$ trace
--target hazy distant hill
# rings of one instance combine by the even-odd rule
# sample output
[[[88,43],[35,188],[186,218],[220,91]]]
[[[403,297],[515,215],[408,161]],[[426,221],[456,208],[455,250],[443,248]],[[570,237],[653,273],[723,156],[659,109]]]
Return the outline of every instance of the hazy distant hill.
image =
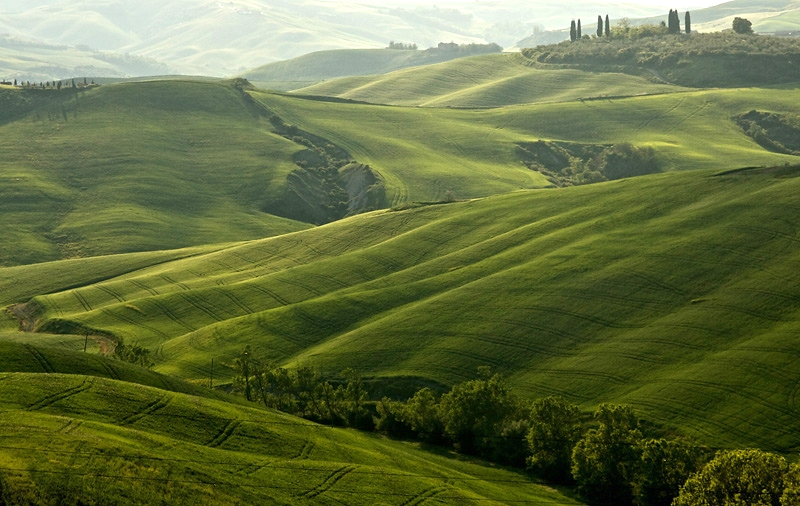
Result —
[[[735,0],[703,9],[691,10],[692,31],[707,32],[720,31],[731,28],[734,17],[745,17],[753,23],[753,29],[758,33],[772,33],[784,31],[800,31],[800,0]],[[515,48],[528,48],[543,44],[550,44],[569,39],[569,19],[564,18],[563,28],[552,30],[538,30],[515,44]],[[666,11],[656,16],[639,17],[629,14],[624,15],[632,25],[647,24],[657,24],[667,19],[668,12]],[[584,17],[584,33],[594,34],[594,16]],[[684,22],[684,10],[680,14],[682,29]]]
[[[434,46],[441,41],[463,43],[494,42],[506,47],[533,31],[534,27],[559,26],[561,18],[570,16],[560,5],[514,0],[466,3],[378,3],[370,4],[313,0],[240,0],[221,2],[206,0],[176,0],[164,3],[154,0],[105,2],[100,0],[55,0],[51,2],[10,0],[0,4],[0,34],[71,46],[86,46],[93,49],[146,57],[170,65],[177,73],[230,76],[267,63],[292,58],[320,50],[382,48],[391,40],[416,44],[422,48]],[[646,16],[659,12],[651,8],[616,5],[611,15]],[[608,11],[598,0],[581,0],[571,6],[585,12]],[[51,79],[70,77],[54,70]],[[7,58],[0,54],[0,64]]]
[[[278,90],[293,90],[336,78],[386,73],[410,67],[433,64],[473,55],[501,52],[502,48],[496,44],[484,45],[471,44],[457,47],[433,48],[425,50],[403,50],[389,49],[337,50],[317,52],[289,60],[269,64],[244,73],[243,77],[260,87]]]

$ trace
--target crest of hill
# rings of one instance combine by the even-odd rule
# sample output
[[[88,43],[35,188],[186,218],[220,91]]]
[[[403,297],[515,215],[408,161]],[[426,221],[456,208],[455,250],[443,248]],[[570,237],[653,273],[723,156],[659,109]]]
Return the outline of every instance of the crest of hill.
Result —
[[[667,93],[686,90],[643,77],[614,73],[593,73],[576,70],[556,70],[532,68],[517,54],[504,54],[471,57],[439,64],[393,72],[383,75],[343,78],[297,90],[296,93],[317,96],[326,96],[371,103],[410,106],[467,108],[487,108],[546,102],[559,102],[588,98],[615,97]]]
[[[441,43],[439,47],[419,50],[384,49],[338,50],[322,51],[309,54],[285,61],[271,63],[244,73],[242,76],[258,87],[286,91],[298,89],[320,82],[343,77],[382,74],[405,68],[433,64],[473,55],[499,52],[503,49],[493,44],[446,45]]]
[[[521,52],[530,65],[556,66],[596,71],[625,72],[640,75],[649,73],[675,84],[692,87],[737,87],[764,86],[800,82],[800,71],[795,63],[800,57],[800,38],[781,37],[727,33],[662,34],[646,35],[635,27],[630,29],[630,36],[619,34],[610,38],[596,38],[525,49]]]
[[[99,283],[34,298],[26,306],[34,326],[43,331],[68,328],[110,333],[156,350],[156,371],[199,381],[208,376],[211,359],[229,366],[246,344],[266,359],[285,365],[310,365],[331,374],[351,366],[370,378],[412,377],[451,385],[470,377],[477,366],[490,365],[508,376],[516,389],[528,397],[559,394],[590,408],[602,402],[626,402],[653,420],[712,445],[751,446],[788,452],[799,447],[795,336],[800,328],[800,291],[796,194],[800,180],[798,166],[783,166],[768,170],[671,173],[566,189],[516,193],[479,200],[362,215],[293,235],[262,240],[133,271]]]

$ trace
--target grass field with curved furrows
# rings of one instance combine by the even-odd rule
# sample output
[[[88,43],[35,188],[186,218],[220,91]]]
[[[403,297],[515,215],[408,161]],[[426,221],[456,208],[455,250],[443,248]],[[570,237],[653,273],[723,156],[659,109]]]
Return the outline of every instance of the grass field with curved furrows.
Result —
[[[796,89],[749,89],[688,92],[621,99],[611,98],[477,110],[380,106],[332,102],[252,91],[256,105],[230,84],[179,80],[116,84],[78,92],[67,90],[1,90],[0,98],[14,105],[0,114],[0,223],[6,234],[0,248],[0,266],[127,252],[159,250],[267,237],[305,229],[310,225],[277,217],[262,210],[283,197],[289,176],[299,170],[303,139],[290,140],[275,133],[267,115],[278,115],[284,122],[346,150],[354,160],[369,165],[383,184],[388,205],[481,197],[552,185],[545,176],[523,165],[517,144],[543,139],[598,144],[625,142],[653,148],[662,171],[779,164],[793,158],[768,152],[741,131],[731,117],[754,109],[782,113],[796,113],[800,92]],[[490,98],[492,90],[477,91]]]
[[[434,65],[391,72],[378,75],[340,78],[297,90],[297,94],[326,96],[372,103],[406,106],[470,108],[491,108],[534,103],[559,102],[597,97],[629,96],[680,92],[688,89],[621,73],[586,72],[577,70],[544,70],[523,65],[523,59],[517,54],[502,54],[471,57]]]
[[[651,420],[714,445],[754,446],[783,451],[798,449],[798,388],[796,338],[800,329],[798,167],[770,171],[744,171],[722,175],[712,171],[678,172],[565,189],[518,192],[474,201],[370,213],[295,234],[232,245],[219,250],[135,269],[108,279],[33,298],[26,308],[37,328],[49,332],[73,329],[109,332],[154,350],[155,371],[201,382],[208,378],[210,360],[228,367],[245,345],[278,364],[314,366],[331,375],[351,365],[369,378],[415,377],[451,385],[472,376],[477,366],[489,365],[509,376],[512,385],[528,398],[559,393],[589,409],[602,402],[627,402]],[[50,292],[42,279],[41,293]]]
[[[16,492],[18,496],[48,494],[66,503],[79,497],[83,502],[126,504],[162,503],[171,504],[252,504],[261,503],[294,504],[312,501],[316,504],[418,504],[427,499],[440,504],[492,504],[531,503],[556,506],[580,504],[550,488],[532,482],[523,475],[441,452],[428,452],[415,445],[355,431],[322,426],[277,412],[211,398],[155,388],[105,378],[79,375],[0,372],[0,426],[4,435],[0,444],[0,472],[4,480],[5,493]]]
[[[585,100],[554,104],[538,104],[470,111],[334,103],[266,93],[253,93],[254,97],[288,122],[326,138],[346,149],[359,161],[369,164],[385,177],[391,203],[397,205],[410,201],[440,201],[449,189],[459,198],[471,198],[544,184],[535,176],[542,176],[523,167],[516,149],[518,143],[540,139],[561,140],[594,144],[630,143],[653,148],[663,171],[768,165],[790,162],[795,158],[767,152],[743,133],[731,116],[752,110],[795,112],[800,101],[800,90],[787,88],[778,92],[774,89],[713,90],[621,99]]]
[[[69,90],[7,90],[3,98],[18,99],[16,116],[0,117],[0,222],[6,234],[0,250],[0,264],[11,265],[73,257],[182,247],[275,235],[302,229],[309,226],[261,212],[260,207],[281,190],[286,174],[296,168],[290,159],[301,147],[273,133],[254,116],[231,85],[178,81],[162,81],[105,86],[76,93]]]

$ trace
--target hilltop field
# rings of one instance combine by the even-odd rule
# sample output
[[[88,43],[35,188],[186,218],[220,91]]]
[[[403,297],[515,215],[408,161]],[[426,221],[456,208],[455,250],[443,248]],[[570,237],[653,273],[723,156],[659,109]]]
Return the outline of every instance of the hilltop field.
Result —
[[[584,428],[597,426],[589,414],[605,403],[630,405],[648,435],[686,437],[712,450],[752,447],[779,453],[794,462],[800,449],[797,336],[800,331],[800,108],[796,82],[732,80],[730,87],[680,79],[701,63],[588,65],[575,55],[609,48],[589,40],[584,48],[564,47],[471,57],[375,76],[348,77],[289,93],[264,90],[241,78],[226,81],[171,79],[96,85],[0,86],[0,208],[0,426],[0,498],[17,497],[25,504],[136,504],[158,495],[164,504],[298,503],[397,504],[583,504],[574,489],[550,486],[520,469],[491,464],[429,443],[316,424],[245,400],[243,361],[252,356],[275,368],[313,370],[341,390],[355,373],[369,386],[369,418],[379,415],[384,394],[405,402],[419,387],[439,395],[489,366],[524,403],[556,394],[579,407]],[[711,65],[705,78],[720,81],[730,69]]]

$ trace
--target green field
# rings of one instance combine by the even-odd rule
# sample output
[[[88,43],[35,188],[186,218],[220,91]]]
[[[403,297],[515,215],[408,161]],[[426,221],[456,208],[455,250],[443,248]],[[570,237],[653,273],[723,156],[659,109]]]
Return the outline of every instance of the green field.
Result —
[[[15,116],[0,118],[0,148],[4,154],[0,166],[0,222],[6,234],[0,250],[0,264],[21,264],[78,256],[172,248],[262,237],[303,229],[308,226],[261,212],[263,204],[278,195],[286,175],[295,168],[290,158],[301,148],[295,144],[274,134],[253,115],[233,88],[222,84],[165,81],[106,86],[77,94],[66,90],[0,91],[23,98]]]
[[[8,107],[0,119],[0,222],[7,236],[0,247],[0,266],[118,253],[157,250],[259,238],[300,230],[310,225],[277,217],[263,211],[284,197],[290,179],[309,150],[300,142],[277,135],[267,118],[272,115],[348,152],[353,159],[372,168],[385,188],[387,204],[474,198],[551,185],[543,175],[522,165],[517,144],[542,139],[607,144],[623,141],[654,148],[662,171],[781,163],[792,158],[767,152],[741,131],[731,117],[755,109],[783,113],[796,112],[797,89],[739,89],[524,105],[483,110],[398,107],[329,102],[261,92],[250,92],[263,107],[253,104],[231,84],[188,81],[157,81],[109,85],[81,92],[46,90],[0,90]],[[467,93],[490,101],[497,96],[490,88]]]
[[[779,164],[794,158],[766,152],[739,129],[730,116],[754,109],[770,111],[796,111],[800,95],[796,89],[787,87],[779,92],[775,89],[746,89],[702,91],[622,99],[587,100],[553,104],[535,104],[486,110],[459,110],[395,107],[335,103],[254,92],[256,98],[287,121],[329,139],[347,150],[362,163],[368,163],[385,177],[393,205],[414,201],[438,201],[450,190],[459,198],[471,198],[545,185],[540,174],[526,170],[516,151],[517,143],[541,139],[563,140],[599,144],[612,144],[621,140],[654,148],[664,170],[677,170]]]
[[[588,409],[602,402],[629,402],[647,418],[714,445],[754,446],[785,451],[797,449],[796,358],[792,343],[797,328],[798,272],[796,197],[799,181],[797,168],[777,173],[748,173],[718,176],[708,171],[674,173],[558,190],[520,192],[476,201],[368,214],[296,234],[240,244],[215,252],[133,270],[108,280],[33,299],[27,307],[40,330],[92,329],[110,333],[155,350],[156,371],[203,383],[208,376],[211,359],[228,367],[246,344],[276,363],[310,365],[332,374],[353,365],[365,376],[389,379],[400,376],[451,384],[471,377],[478,365],[490,365],[508,375],[515,389],[530,398],[559,392]]]
[[[447,455],[427,452],[413,445],[353,431],[329,428],[271,411],[233,404],[218,399],[141,386],[97,377],[57,374],[0,373],[0,426],[4,432],[0,452],[5,487],[23,495],[50,495],[65,505],[80,499],[83,504],[142,504],[159,504],[253,504],[266,502],[282,504],[407,504],[430,500],[440,504],[504,504],[517,502],[560,505],[579,504],[550,488],[533,483],[522,475]]]
[[[599,73],[574,70],[543,70],[523,65],[524,59],[517,54],[502,54],[473,57],[440,64],[371,76],[343,78],[297,90],[298,94],[319,95],[375,103],[407,106],[481,108],[547,102],[559,102],[596,97],[626,96],[669,93],[686,90],[680,87],[656,83],[642,78],[619,73]]]

